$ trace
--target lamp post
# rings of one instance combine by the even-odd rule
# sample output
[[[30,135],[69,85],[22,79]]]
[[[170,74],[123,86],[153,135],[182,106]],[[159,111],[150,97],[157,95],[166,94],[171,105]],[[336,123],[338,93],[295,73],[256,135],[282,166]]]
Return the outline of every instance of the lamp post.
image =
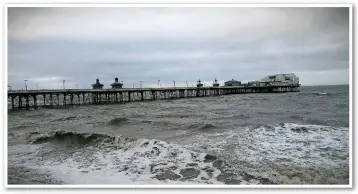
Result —
[[[175,87],[175,81],[173,81],[174,85],[174,89]]]
[[[23,80],[25,81],[25,89],[27,92],[27,80]]]
[[[140,81],[140,88],[142,88],[142,81]]]
[[[158,80],[158,88],[159,86],[160,80]]]
[[[186,85],[188,88],[188,82],[186,80]]]

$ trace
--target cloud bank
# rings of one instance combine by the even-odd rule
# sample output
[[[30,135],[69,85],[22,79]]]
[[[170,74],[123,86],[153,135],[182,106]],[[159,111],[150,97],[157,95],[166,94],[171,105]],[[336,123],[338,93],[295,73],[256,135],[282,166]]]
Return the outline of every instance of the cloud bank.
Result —
[[[123,81],[125,87],[139,86],[141,80],[144,87],[156,87],[159,79],[163,86],[171,86],[175,80],[177,86],[185,86],[187,81],[192,86],[199,78],[209,85],[216,78],[221,81],[233,79],[246,81],[259,79],[269,74],[284,73],[295,73],[299,76],[302,85],[348,84],[349,76],[349,8],[254,8],[234,7],[200,8],[196,7],[146,8],[127,8],[121,7],[95,8],[25,8],[13,7],[8,9],[8,83],[14,88],[24,88],[24,79],[27,79],[29,88],[36,88],[36,82],[42,88],[62,88],[62,80],[66,80],[66,88],[90,88],[97,75],[107,88],[116,76]]]

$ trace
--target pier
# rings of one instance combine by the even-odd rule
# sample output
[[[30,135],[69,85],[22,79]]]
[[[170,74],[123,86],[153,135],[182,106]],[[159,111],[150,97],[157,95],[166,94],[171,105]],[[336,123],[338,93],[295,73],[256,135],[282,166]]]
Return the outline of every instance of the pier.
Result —
[[[110,89],[74,89],[52,90],[13,90],[8,91],[8,110],[23,109],[36,109],[40,107],[57,108],[71,106],[76,106],[90,104],[117,104],[138,101],[144,101],[187,98],[202,97],[237,94],[258,93],[271,93],[294,92],[298,92],[300,84],[294,85],[256,86],[245,86],[201,87],[183,87],[161,88],[132,88]]]

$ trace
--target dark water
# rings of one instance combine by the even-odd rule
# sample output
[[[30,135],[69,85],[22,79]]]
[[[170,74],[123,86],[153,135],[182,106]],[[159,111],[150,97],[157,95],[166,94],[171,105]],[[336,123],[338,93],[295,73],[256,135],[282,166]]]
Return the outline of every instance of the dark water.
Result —
[[[349,184],[349,90],[348,86],[340,86],[302,87],[300,93],[264,94],[248,94],[163,101],[140,102],[112,105],[83,106],[67,109],[43,109],[32,111],[10,111],[8,115],[8,184]]]

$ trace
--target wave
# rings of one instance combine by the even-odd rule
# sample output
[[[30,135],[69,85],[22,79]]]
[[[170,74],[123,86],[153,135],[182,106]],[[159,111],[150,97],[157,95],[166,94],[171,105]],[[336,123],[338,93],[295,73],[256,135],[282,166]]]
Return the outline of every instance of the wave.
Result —
[[[298,164],[303,164],[303,169],[306,163],[301,161],[307,161],[319,166],[323,163],[330,163],[329,158],[323,157],[307,159],[305,154],[321,154],[334,151],[343,155],[328,154],[343,163],[348,159],[343,157],[346,147],[340,142],[331,138],[339,138],[345,129],[316,125],[306,125],[291,123],[282,123],[275,125],[262,125],[256,128],[246,128],[238,133],[228,132],[207,135],[204,139],[199,139],[200,135],[196,136],[198,143],[205,143],[209,147],[233,145],[237,144],[240,148],[230,151],[230,156],[222,155],[220,151],[214,151],[210,148],[198,151],[191,150],[186,146],[182,146],[155,139],[135,139],[127,137],[96,133],[77,133],[69,131],[57,131],[53,133],[43,134],[35,132],[31,134],[34,144],[40,145],[47,142],[64,144],[73,143],[92,146],[83,148],[64,160],[60,160],[56,157],[62,153],[53,153],[55,157],[48,157],[51,161],[46,161],[43,167],[52,170],[55,176],[66,183],[75,184],[159,184],[167,183],[172,184],[297,184],[309,183],[328,184],[323,173],[334,173],[319,169],[315,171],[303,171]],[[336,172],[343,175],[333,175],[332,184],[336,184],[346,174],[339,168]],[[211,128],[211,124],[198,124],[194,129],[205,126]],[[211,137],[216,136],[221,137],[223,141]],[[286,166],[292,166],[294,170],[288,170]],[[78,179],[82,177],[90,177],[90,179]],[[271,153],[264,155],[263,151]],[[260,160],[265,164],[259,165]],[[246,138],[251,143],[245,142]],[[222,147],[224,151],[228,147]],[[332,133],[331,137],[326,135]]]
[[[99,146],[89,149],[82,149],[65,160],[60,160],[56,157],[62,154],[54,153],[54,157],[48,157],[49,161],[46,161],[40,168],[45,168],[66,184],[96,183],[97,184],[103,181],[108,184],[113,183],[121,184],[126,183],[130,183],[137,184],[142,182],[159,184],[168,183],[178,184],[182,183],[217,184],[275,184],[274,182],[266,178],[254,175],[241,169],[235,169],[227,160],[213,154],[191,151],[182,146],[155,139],[136,139],[120,136],[114,136],[106,134],[92,133],[77,133],[69,131],[57,131],[50,134],[33,133],[33,143],[37,145],[48,142],[77,143],[91,145],[94,143],[99,143],[107,146]],[[82,175],[88,177],[101,177],[101,180],[97,179],[82,179],[77,177]],[[88,153],[90,149],[91,154]]]
[[[51,121],[51,122],[64,121],[74,120],[78,117],[76,116],[67,116],[67,117],[56,119]]]
[[[161,114],[156,116],[156,118],[188,118],[193,116],[189,114],[188,113],[188,112],[184,113],[181,114],[179,113],[169,114]]]
[[[38,126],[35,124],[30,123],[28,124],[16,126],[8,126],[8,129],[11,129],[11,131],[17,130],[21,130],[29,128],[34,128]]]
[[[250,119],[251,117],[251,116],[244,114],[241,114],[234,116],[234,118],[243,119]]]
[[[49,113],[36,111],[37,112],[34,112],[26,117],[31,118],[38,118],[51,117],[55,115],[53,113]]]
[[[349,128],[343,127],[330,126],[319,124],[309,124],[291,123],[281,123],[277,125],[262,125],[262,126],[255,129],[263,129],[266,131],[284,130],[293,132],[300,131],[305,131],[318,132],[323,131],[327,132],[338,131],[345,131]]]
[[[338,93],[321,92],[300,92],[297,94],[302,95],[308,95],[306,96],[315,95],[319,95],[326,96],[324,95],[328,96],[333,95]]]
[[[119,118],[115,118],[109,121],[108,124],[111,125],[120,125],[128,121],[130,119],[126,118],[120,117]]]
[[[301,121],[316,125],[324,125],[328,122],[314,118],[301,116],[297,115],[292,115],[290,116],[289,117],[289,118],[297,121]]]
[[[106,134],[92,133],[75,133],[75,132],[59,130],[52,133],[47,133],[43,134],[36,132],[32,132],[30,135],[30,141],[34,144],[40,144],[48,142],[59,142],[67,144],[76,144],[83,145],[101,142],[101,143],[105,143],[114,142],[115,138],[115,137]]]
[[[204,131],[213,129],[218,128],[218,127],[212,124],[208,123],[206,124],[192,124],[187,127],[190,129],[201,130],[205,130]]]
[[[274,183],[281,184],[347,184],[346,176],[349,168],[349,130],[345,127],[341,127],[322,125],[315,125],[292,123],[282,123],[278,124],[256,125],[244,127],[240,126],[224,132],[220,132],[203,135],[199,134],[192,137],[193,142],[186,147],[193,149],[197,149],[204,152],[221,154],[233,164],[238,169],[243,169],[257,178],[260,174],[265,178]],[[324,173],[330,174],[331,178],[328,181]],[[308,167],[316,170],[309,171],[304,169]],[[293,170],[288,170],[287,166],[292,167]]]

